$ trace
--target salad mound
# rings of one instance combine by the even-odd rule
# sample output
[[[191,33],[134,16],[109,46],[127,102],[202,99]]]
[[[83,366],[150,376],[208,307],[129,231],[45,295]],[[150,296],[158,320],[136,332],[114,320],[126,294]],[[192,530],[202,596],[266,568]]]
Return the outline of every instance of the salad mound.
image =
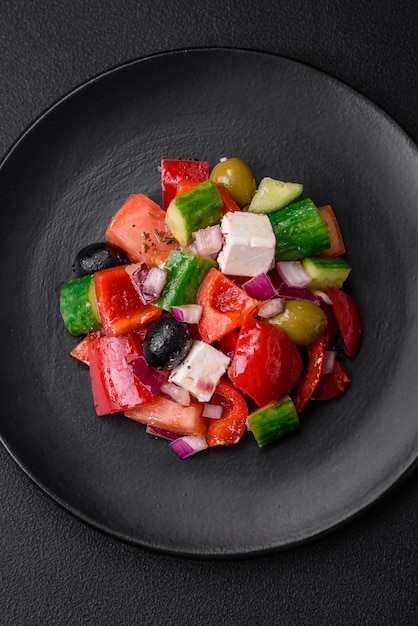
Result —
[[[335,213],[330,205],[319,207],[304,194],[304,185],[266,177],[257,184],[250,166],[239,158],[222,159],[211,169],[207,161],[163,159],[160,163],[162,199],[161,206],[144,194],[132,194],[116,212],[106,227],[104,241],[88,244],[77,253],[73,266],[75,276],[61,285],[60,310],[66,329],[79,340],[70,355],[88,366],[95,409],[99,416],[123,412],[126,417],[146,425],[146,433],[165,439],[180,458],[186,458],[210,447],[237,444],[246,433],[251,433],[260,449],[301,426],[299,416],[309,402],[331,399],[345,391],[351,382],[343,361],[356,356],[361,340],[362,324],[357,302],[343,288],[352,269],[345,257],[345,246]]]

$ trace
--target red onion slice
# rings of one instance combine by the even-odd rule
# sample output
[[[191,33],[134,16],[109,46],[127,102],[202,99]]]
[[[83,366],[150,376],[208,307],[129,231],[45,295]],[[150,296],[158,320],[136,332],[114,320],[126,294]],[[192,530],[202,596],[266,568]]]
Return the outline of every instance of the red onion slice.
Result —
[[[258,310],[258,315],[262,317],[267,319],[279,314],[285,309],[285,298],[273,298],[269,300],[261,305]]]
[[[326,351],[325,356],[323,374],[329,374],[333,371],[336,359],[337,353],[335,350],[329,350],[331,351]]]
[[[144,284],[147,278],[149,272],[149,268],[147,266],[145,262],[140,264],[133,264],[126,266],[126,272],[130,275],[132,282],[135,287],[138,294],[143,304],[148,304],[154,299],[152,295],[144,292]]]
[[[205,438],[199,435],[190,435],[188,436],[183,436],[176,439],[169,444],[170,448],[176,453],[179,458],[184,459],[194,455],[199,452],[209,448]]]
[[[248,294],[253,298],[260,300],[266,300],[271,298],[275,295],[276,291],[270,279],[266,273],[262,273],[244,282],[242,286]]]
[[[146,433],[152,435],[168,440],[173,441],[177,439],[181,436],[177,433],[170,431],[148,424],[146,427]]]
[[[168,375],[161,371],[154,368],[148,364],[143,356],[130,360],[129,365],[132,369],[134,374],[152,394],[157,395],[163,385],[167,379]]]
[[[210,226],[204,229],[201,229],[192,233],[194,250],[198,256],[206,257],[210,257],[219,253],[223,245],[223,238],[220,225],[213,225],[215,226]]]
[[[164,382],[161,386],[160,390],[160,394],[168,399],[178,403],[183,406],[190,406],[190,393],[185,389],[171,382]]]
[[[157,298],[160,294],[167,280],[167,274],[164,269],[157,267],[149,268],[144,262],[139,264],[131,264],[126,266],[126,270],[130,277],[143,304],[148,304]]]
[[[215,388],[215,384],[212,382],[205,379],[199,378],[197,378],[196,383],[196,388],[201,391],[209,393],[213,392]]]
[[[325,303],[332,306],[332,302],[327,293],[321,290],[317,289],[318,290],[313,290],[312,293],[318,298]]]
[[[203,310],[203,306],[198,304],[186,304],[188,305],[173,306],[171,309],[172,314],[178,321],[187,323],[192,324],[197,324],[200,320]]]
[[[276,263],[276,268],[279,274],[286,284],[292,287],[304,288],[309,287],[311,283],[311,279],[305,271],[301,262],[299,261],[280,261]]]
[[[204,406],[202,413],[202,417],[206,417],[212,419],[220,419],[222,416],[224,411],[224,407],[221,405],[219,405],[211,403],[205,403]]]
[[[156,299],[159,296],[167,281],[167,274],[165,270],[161,268],[157,267],[151,267],[145,280],[143,284],[143,291],[146,296],[152,296],[152,299]]]
[[[288,285],[283,281],[277,289],[277,295],[286,299],[303,300],[309,301],[315,304],[319,305],[319,298],[310,291],[304,288],[292,287]]]

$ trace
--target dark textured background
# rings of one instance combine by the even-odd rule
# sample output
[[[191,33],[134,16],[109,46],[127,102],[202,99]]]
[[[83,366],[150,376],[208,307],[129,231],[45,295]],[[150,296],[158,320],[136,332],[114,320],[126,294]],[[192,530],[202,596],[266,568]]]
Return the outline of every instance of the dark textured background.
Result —
[[[142,624],[182,624],[375,625],[418,625],[417,567],[418,563],[418,489],[416,471],[371,509],[349,524],[314,542],[267,557],[233,562],[190,561],[148,552],[101,535],[60,508],[31,483],[0,446],[0,624],[30,626],[76,624],[119,625]],[[418,25],[415,2],[312,2],[300,0],[194,1],[72,0],[0,0],[0,154],[4,153],[29,123],[62,95],[89,78],[120,63],[155,52],[197,46],[233,46],[273,52],[310,64],[344,81],[377,103],[418,141]]]

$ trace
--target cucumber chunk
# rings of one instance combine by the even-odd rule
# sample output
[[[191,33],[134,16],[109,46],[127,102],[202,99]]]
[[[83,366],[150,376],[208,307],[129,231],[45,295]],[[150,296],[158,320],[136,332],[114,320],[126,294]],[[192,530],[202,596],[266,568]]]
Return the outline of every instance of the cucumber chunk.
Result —
[[[218,267],[218,263],[214,260],[189,254],[179,250],[176,250],[171,252],[165,265],[165,269],[168,274],[168,279],[159,297],[153,304],[157,305],[165,310],[170,311],[172,306],[179,305],[190,304],[196,301],[197,292],[201,283],[209,270],[213,267]]]
[[[266,177],[261,180],[256,192],[251,201],[248,211],[254,213],[270,213],[280,209],[297,200],[302,194],[304,188],[302,184],[282,181]]]
[[[311,289],[316,289],[325,290],[329,286],[340,289],[350,274],[351,267],[343,257],[307,257],[301,261],[306,273],[311,277]]]
[[[182,246],[186,246],[192,243],[192,233],[198,230],[220,223],[222,216],[223,201],[219,192],[215,184],[210,180],[206,180],[188,191],[175,197],[170,203],[167,209],[165,221],[170,231],[175,238]]]
[[[276,250],[275,257],[276,261],[283,260],[298,260],[308,256],[316,254],[330,247],[330,240],[327,226],[318,209],[312,200],[308,198],[299,201],[268,215],[276,240]]]
[[[60,295],[60,310],[65,326],[70,333],[75,336],[86,334],[91,331],[100,329],[102,325],[97,306],[94,282],[94,274],[90,274],[82,277],[68,280],[62,285]]]
[[[277,403],[265,406],[255,411],[248,416],[247,421],[250,429],[259,447],[263,447],[275,441],[293,430],[298,429],[300,425],[299,418],[292,400],[287,394],[278,399]]]

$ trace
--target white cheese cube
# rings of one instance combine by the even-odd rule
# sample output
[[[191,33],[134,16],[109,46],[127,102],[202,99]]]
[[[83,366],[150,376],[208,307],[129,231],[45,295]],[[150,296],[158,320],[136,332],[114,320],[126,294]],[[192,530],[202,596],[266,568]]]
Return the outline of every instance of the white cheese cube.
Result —
[[[270,221],[267,215],[244,212],[229,212],[224,215],[221,224],[221,228],[224,239],[224,245],[217,258],[220,269],[224,274],[235,276],[245,276],[252,277],[270,270],[274,263],[276,241]]]
[[[188,391],[200,401],[205,402],[210,400],[218,384],[221,377],[225,372],[230,363],[230,358],[212,346],[200,340],[195,340],[190,351],[183,361],[171,371],[168,381],[175,383]]]

